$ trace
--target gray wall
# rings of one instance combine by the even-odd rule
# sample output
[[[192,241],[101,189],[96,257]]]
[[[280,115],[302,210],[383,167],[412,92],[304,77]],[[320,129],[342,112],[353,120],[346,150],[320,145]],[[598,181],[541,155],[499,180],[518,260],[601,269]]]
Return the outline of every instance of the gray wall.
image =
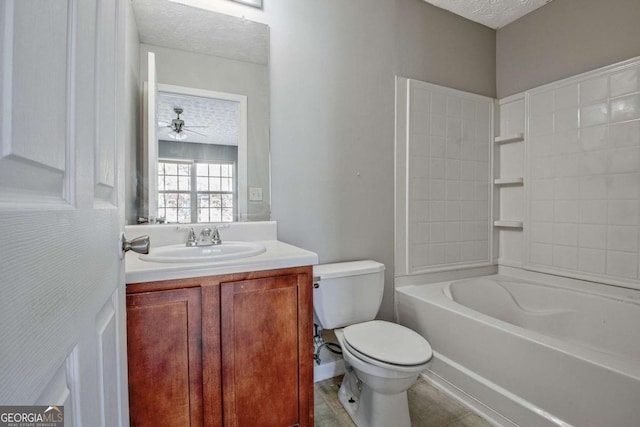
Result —
[[[550,3],[507,26],[497,31],[497,94],[500,98],[554,81],[640,55],[640,0],[555,0]]]
[[[379,317],[389,319],[393,317],[394,219],[394,80],[396,74],[495,97],[495,31],[416,0],[327,0],[320,2],[308,0],[279,0],[265,3],[271,29],[271,110],[272,218],[278,222],[278,239],[318,252],[321,263],[362,259],[374,259],[387,265],[385,295]]]

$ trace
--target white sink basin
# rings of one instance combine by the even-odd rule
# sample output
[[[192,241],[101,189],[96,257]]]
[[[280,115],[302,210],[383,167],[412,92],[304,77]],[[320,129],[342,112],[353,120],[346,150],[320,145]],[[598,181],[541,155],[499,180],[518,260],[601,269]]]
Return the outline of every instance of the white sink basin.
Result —
[[[165,263],[198,263],[226,261],[245,258],[261,254],[265,251],[265,247],[261,243],[251,242],[229,241],[219,245],[188,247],[183,244],[159,247],[150,249],[150,253],[139,257],[142,261]]]

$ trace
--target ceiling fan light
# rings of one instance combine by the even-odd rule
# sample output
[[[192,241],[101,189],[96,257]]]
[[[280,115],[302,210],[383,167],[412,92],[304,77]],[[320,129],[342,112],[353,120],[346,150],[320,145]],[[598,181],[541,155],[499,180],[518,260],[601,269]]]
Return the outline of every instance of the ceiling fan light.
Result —
[[[178,133],[178,132],[171,130],[168,134],[168,136],[172,139],[181,141],[186,139],[187,137],[187,135],[183,132]]]

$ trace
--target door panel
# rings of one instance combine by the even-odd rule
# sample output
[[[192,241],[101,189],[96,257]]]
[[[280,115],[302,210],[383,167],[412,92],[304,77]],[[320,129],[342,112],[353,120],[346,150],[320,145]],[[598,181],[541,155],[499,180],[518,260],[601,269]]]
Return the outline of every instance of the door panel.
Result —
[[[97,83],[96,88],[96,129],[94,165],[94,194],[97,201],[115,204],[117,200],[112,200],[115,196],[115,190],[117,173],[116,160],[117,142],[116,135],[118,123],[118,110],[123,108],[122,104],[117,105],[113,98],[117,90],[117,75],[123,71],[119,68],[118,53],[113,48],[118,40],[117,30],[119,26],[117,8],[119,3],[114,1],[100,0],[98,4],[97,17],[99,28],[97,33],[96,50],[95,54],[97,63],[96,76]]]
[[[70,143],[68,122],[70,118],[71,102],[75,83],[69,68],[68,54],[75,41],[69,39],[68,28],[75,24],[69,0],[55,0],[44,3],[31,0],[24,1],[6,0],[0,6],[3,33],[1,63],[2,112],[1,117],[2,141],[0,146],[0,199],[9,204],[18,197],[32,203],[42,202],[43,197],[59,203],[66,201],[65,184],[69,184],[67,153]],[[29,195],[25,190],[33,192]]]
[[[118,325],[119,317],[118,295],[114,294],[107,302],[96,317],[96,334],[98,362],[98,370],[99,390],[98,401],[100,405],[100,420],[102,426],[110,425],[114,425],[111,421],[114,415],[119,413],[119,376],[113,374],[119,372],[118,359],[119,350],[118,337],[119,329]]]

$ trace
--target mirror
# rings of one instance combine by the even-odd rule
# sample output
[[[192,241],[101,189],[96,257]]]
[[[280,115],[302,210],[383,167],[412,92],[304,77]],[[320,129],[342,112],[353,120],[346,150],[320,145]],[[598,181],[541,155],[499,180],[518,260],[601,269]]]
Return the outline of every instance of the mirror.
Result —
[[[140,86],[145,88],[143,123],[145,140],[136,175],[144,184],[138,188],[138,217],[163,220],[172,223],[249,221],[270,220],[269,142],[269,26],[260,23],[162,0],[131,0],[140,40]],[[150,64],[149,57],[154,57],[155,69]],[[154,75],[157,86],[151,82]]]

